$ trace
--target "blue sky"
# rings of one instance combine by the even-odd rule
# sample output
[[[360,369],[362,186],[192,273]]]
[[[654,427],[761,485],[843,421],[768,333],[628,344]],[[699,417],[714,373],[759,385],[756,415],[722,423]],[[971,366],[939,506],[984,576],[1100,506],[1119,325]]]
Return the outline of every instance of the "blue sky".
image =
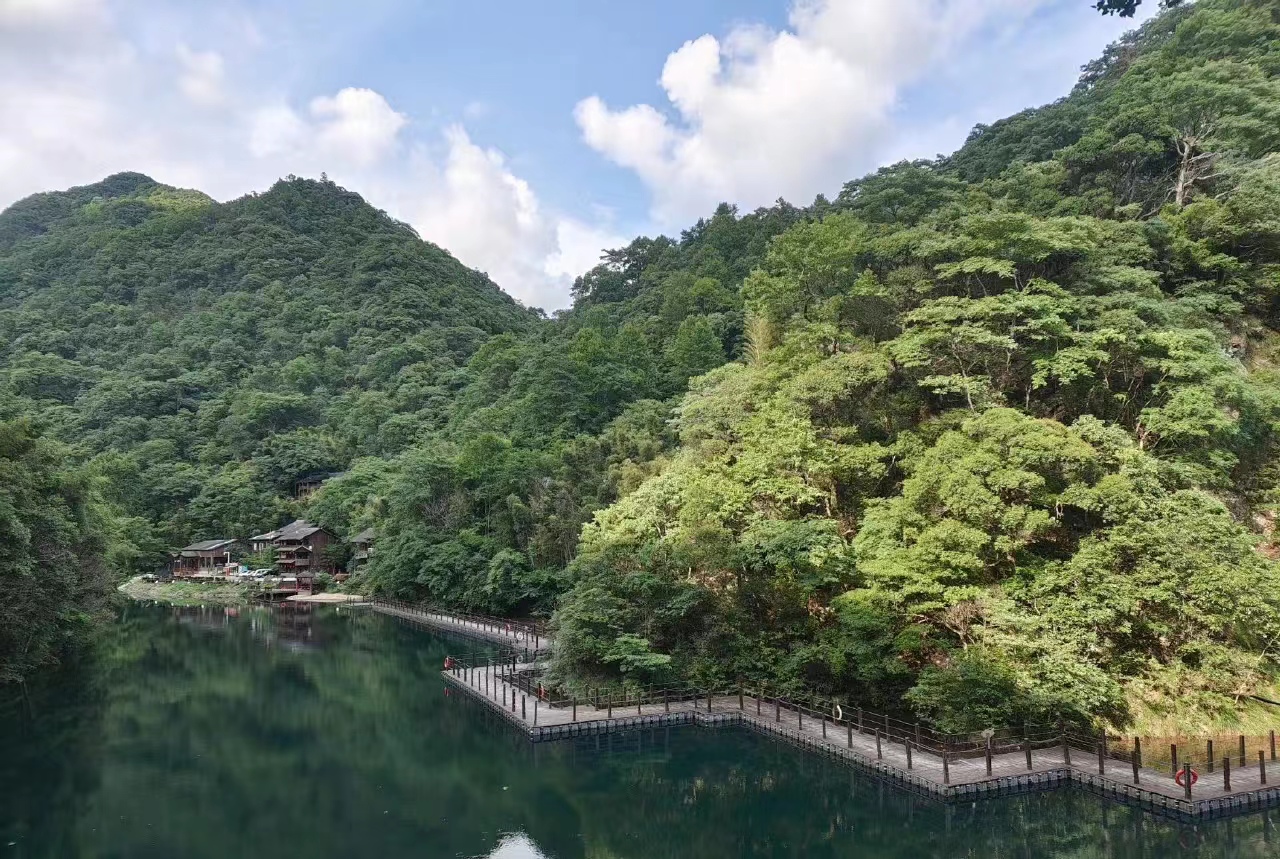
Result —
[[[174,0],[0,0],[0,206],[35,191],[86,183],[121,170],[136,170],[225,199],[268,187],[281,174],[329,175],[484,271],[528,305],[564,307],[572,277],[591,265],[600,251],[642,232],[677,232],[724,199],[750,209],[782,196],[802,204],[883,163],[952,151],[972,126],[1066,94],[1080,66],[1133,23],[1100,17],[1086,0],[658,0],[645,4],[547,0],[537,3],[386,0],[269,0],[199,4]]]

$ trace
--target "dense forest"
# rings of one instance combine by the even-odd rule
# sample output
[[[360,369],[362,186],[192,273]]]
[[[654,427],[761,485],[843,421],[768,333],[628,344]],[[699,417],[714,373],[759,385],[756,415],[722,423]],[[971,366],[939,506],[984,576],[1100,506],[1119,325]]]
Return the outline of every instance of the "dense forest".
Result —
[[[977,129],[955,155],[887,167],[803,208],[784,203],[743,215],[727,204],[677,237],[638,238],[575,283],[573,309],[550,318],[512,303],[494,284],[331,182],[287,178],[266,193],[223,204],[131,174],[22,201],[0,215],[0,413],[94,495],[68,515],[102,540],[116,575],[156,568],[173,545],[210,536],[243,537],[304,514],[344,535],[374,525],[378,551],[350,587],[495,612],[554,614],[558,633],[554,676],[566,686],[749,679],[915,714],[947,729],[1063,716],[1196,727],[1234,717],[1253,694],[1277,698],[1280,580],[1273,520],[1280,479],[1280,13],[1262,0],[1206,0],[1169,9],[1106,50],[1062,100]],[[308,502],[291,497],[299,477],[335,473]]]

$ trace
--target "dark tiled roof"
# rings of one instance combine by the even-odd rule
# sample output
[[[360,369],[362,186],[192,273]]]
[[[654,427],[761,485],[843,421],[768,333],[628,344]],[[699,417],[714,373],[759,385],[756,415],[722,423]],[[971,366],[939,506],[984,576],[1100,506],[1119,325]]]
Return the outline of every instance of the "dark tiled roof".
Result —
[[[191,552],[214,551],[230,547],[237,542],[233,539],[213,539],[195,543],[181,549],[182,552]]]
[[[374,541],[376,534],[376,529],[371,527],[362,531],[351,538],[350,542],[355,543],[371,543]]]
[[[250,540],[256,542],[268,542],[274,540],[279,534],[279,530],[273,530],[251,537]]]
[[[281,540],[300,540],[323,529],[304,520],[297,520],[278,530],[276,539]]]

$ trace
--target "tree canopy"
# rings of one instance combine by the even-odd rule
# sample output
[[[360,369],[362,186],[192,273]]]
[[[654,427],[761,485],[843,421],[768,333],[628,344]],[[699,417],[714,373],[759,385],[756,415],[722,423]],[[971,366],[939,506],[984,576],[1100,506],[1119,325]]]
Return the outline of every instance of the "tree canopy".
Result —
[[[1105,50],[1064,99],[976,129],[953,156],[887,166],[804,208],[783,202],[745,214],[726,204],[677,237],[642,237],[609,252],[573,285],[574,308],[551,318],[520,308],[490,282],[331,182],[286,179],[266,193],[223,204],[128,173],[85,188],[33,197],[0,214],[0,418],[22,417],[105,494],[117,568],[144,571],[188,539],[247,536],[303,514],[346,537],[374,525],[378,547],[351,587],[478,610],[556,616],[554,680],[571,688],[682,679],[815,691],[965,731],[1015,719],[1098,718],[1117,726],[1173,713],[1188,728],[1232,718],[1248,694],[1277,698],[1280,612],[1274,521],[1280,490],[1280,23],[1259,0],[1205,0],[1168,9]],[[298,479],[332,474],[311,499],[294,498]]]

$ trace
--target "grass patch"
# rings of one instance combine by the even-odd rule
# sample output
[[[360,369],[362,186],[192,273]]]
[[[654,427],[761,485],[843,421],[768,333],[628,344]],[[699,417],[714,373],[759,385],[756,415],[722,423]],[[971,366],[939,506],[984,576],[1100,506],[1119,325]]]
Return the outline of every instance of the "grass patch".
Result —
[[[178,605],[241,605],[249,603],[262,588],[256,584],[218,582],[148,582],[136,577],[119,586],[118,591],[133,599],[158,601]]]

